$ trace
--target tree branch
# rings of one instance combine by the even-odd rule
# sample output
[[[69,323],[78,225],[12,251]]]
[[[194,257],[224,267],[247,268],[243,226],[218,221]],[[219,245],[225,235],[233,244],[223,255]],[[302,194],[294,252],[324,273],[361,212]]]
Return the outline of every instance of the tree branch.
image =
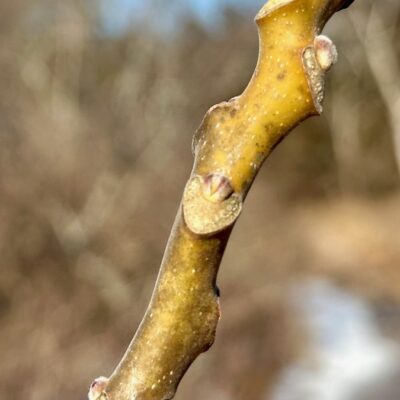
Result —
[[[349,5],[351,0],[270,0],[261,10],[256,18],[259,30],[260,44],[259,60],[253,77],[242,95],[212,107],[207,113],[194,138],[193,147],[195,158],[193,170],[184,192],[183,199],[166,250],[151,302],[140,326],[124,357],[110,378],[99,378],[92,384],[89,394],[90,400],[164,400],[172,398],[183,375],[199,354],[207,350],[213,343],[220,314],[216,278],[221,259],[233,226],[240,214],[243,202],[257,173],[265,159],[292,128],[308,117],[322,113],[325,73],[336,60],[336,49],[330,40],[323,36],[318,36],[327,20],[337,11]]]

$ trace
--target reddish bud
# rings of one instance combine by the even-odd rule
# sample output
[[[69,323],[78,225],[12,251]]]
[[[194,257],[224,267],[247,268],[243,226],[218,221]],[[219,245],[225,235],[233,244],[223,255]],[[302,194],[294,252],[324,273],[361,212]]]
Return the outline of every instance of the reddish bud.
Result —
[[[233,193],[233,189],[229,181],[229,179],[222,175],[218,174],[210,174],[204,179],[203,192],[204,197],[208,200],[215,202],[221,202],[227,199]]]
[[[88,396],[89,400],[106,400],[107,398],[105,391],[109,381],[109,379],[105,377],[100,377],[96,379],[95,379],[90,386]]]
[[[336,63],[338,58],[338,55],[336,47],[332,41],[327,37],[323,35],[320,35],[315,38],[314,43],[314,47],[317,61],[322,70],[326,71],[330,69],[332,65]]]

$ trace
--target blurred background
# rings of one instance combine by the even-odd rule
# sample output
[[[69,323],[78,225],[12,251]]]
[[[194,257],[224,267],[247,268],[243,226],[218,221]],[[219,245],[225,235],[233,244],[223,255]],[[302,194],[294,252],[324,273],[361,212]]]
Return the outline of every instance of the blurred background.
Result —
[[[258,39],[253,17],[263,2],[259,0],[157,0],[0,0],[0,394],[11,400],[85,399],[89,383],[95,377],[110,374],[124,352],[147,306],[170,229],[192,164],[191,137],[209,106],[241,93],[252,74],[257,59]],[[396,0],[357,0],[349,11],[338,13],[325,30],[338,46],[340,60],[328,77],[324,116],[304,122],[271,155],[257,179],[226,252],[219,278],[221,292],[222,316],[215,345],[193,365],[180,386],[176,399],[249,400],[397,400],[400,393],[400,46],[400,3]]]

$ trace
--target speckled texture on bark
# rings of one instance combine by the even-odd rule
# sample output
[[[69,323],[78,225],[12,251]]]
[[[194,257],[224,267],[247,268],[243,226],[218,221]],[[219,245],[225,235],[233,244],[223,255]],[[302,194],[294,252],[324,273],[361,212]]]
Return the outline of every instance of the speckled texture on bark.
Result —
[[[260,44],[259,60],[252,79],[242,95],[212,107],[206,115],[193,140],[194,166],[166,250],[152,299],[143,321],[122,360],[112,375],[103,393],[110,400],[164,400],[172,398],[180,381],[187,369],[199,354],[207,350],[213,343],[220,314],[216,284],[217,273],[231,230],[239,215],[246,195],[264,160],[291,129],[308,117],[320,113],[323,96],[323,79],[325,71],[319,66],[314,43],[326,22],[335,12],[350,4],[349,0],[270,0],[255,17],[259,28]]]

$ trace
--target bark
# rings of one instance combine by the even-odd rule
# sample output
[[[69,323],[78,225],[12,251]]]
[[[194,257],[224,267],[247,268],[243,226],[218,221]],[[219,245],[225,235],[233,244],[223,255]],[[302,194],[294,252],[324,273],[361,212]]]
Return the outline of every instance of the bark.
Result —
[[[336,48],[328,38],[319,35],[327,20],[337,11],[348,6],[352,1],[340,0],[269,0],[256,17],[260,40],[259,60],[252,79],[242,95],[212,107],[207,113],[193,140],[194,164],[164,256],[159,275],[150,304],[144,318],[123,358],[109,379],[101,378],[93,381],[88,398],[95,400],[163,400],[172,398],[183,375],[197,356],[212,346],[220,313],[216,280],[219,265],[232,229],[240,214],[244,200],[256,175],[267,156],[292,128],[308,117],[321,114],[324,91],[324,79],[327,71],[336,60]]]

